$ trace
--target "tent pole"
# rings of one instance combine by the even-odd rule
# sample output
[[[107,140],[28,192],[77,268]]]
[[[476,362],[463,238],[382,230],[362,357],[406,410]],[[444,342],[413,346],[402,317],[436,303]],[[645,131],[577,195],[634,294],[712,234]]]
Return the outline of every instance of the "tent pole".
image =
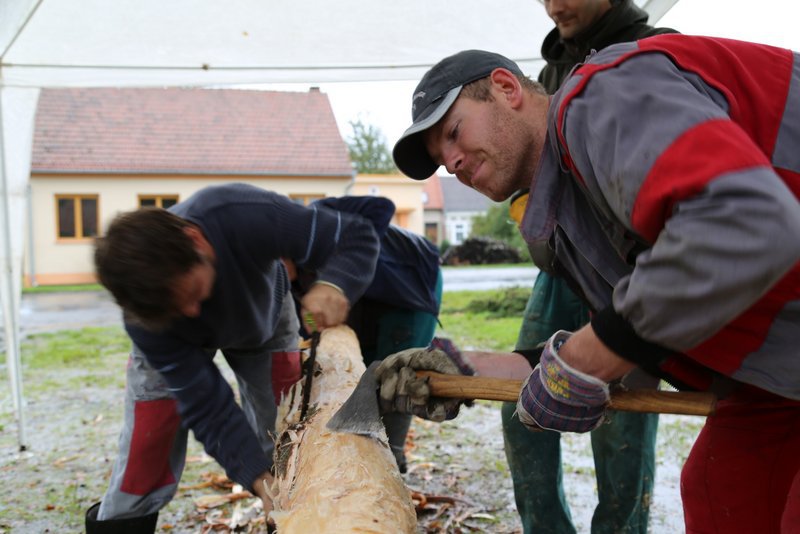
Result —
[[[7,160],[5,149],[5,125],[3,111],[2,87],[0,87],[0,194],[3,204],[1,225],[4,233],[4,253],[5,257],[0,280],[5,286],[5,293],[8,298],[3,299],[3,309],[6,361],[8,368],[14,407],[17,419],[18,435],[18,443],[21,451],[27,448],[25,417],[22,399],[22,385],[20,363],[18,309],[13,303],[17,297],[15,291],[11,231],[11,197],[8,185]]]

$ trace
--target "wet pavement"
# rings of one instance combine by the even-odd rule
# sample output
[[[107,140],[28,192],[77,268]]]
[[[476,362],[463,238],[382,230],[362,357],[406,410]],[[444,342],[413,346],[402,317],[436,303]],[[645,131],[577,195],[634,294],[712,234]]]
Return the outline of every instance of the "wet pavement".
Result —
[[[485,290],[517,286],[532,288],[535,279],[539,271],[533,264],[524,266],[502,267],[478,267],[472,268],[468,267],[448,268],[443,268],[443,291],[471,290]]]
[[[100,326],[121,325],[121,310],[106,291],[80,291],[78,292],[39,293],[27,293],[22,295],[20,310],[20,329],[23,336],[30,334],[82,328],[92,326]]]

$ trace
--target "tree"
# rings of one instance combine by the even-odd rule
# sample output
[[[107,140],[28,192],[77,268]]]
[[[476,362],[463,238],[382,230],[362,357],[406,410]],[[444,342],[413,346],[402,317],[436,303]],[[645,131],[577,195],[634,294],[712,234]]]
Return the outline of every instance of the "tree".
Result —
[[[514,247],[526,258],[528,258],[527,247],[519,232],[516,224],[511,218],[509,214],[509,201],[491,206],[483,215],[476,216],[473,220],[470,237],[488,237],[500,240]]]
[[[346,141],[348,146],[350,157],[358,173],[379,174],[389,174],[396,173],[397,169],[394,163],[384,135],[377,126],[365,124],[360,118],[354,121],[349,121],[353,133]]]

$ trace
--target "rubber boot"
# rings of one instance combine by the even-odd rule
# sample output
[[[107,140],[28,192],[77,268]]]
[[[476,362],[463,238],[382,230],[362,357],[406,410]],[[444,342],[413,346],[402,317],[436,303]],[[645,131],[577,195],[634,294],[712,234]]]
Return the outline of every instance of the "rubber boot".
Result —
[[[97,519],[100,503],[98,502],[91,506],[86,512],[85,521],[86,534],[151,534],[155,533],[158,516],[158,511],[145,516],[121,519],[114,519],[101,521]]]
[[[412,417],[410,414],[396,413],[387,413],[383,415],[383,421],[385,426],[390,447],[397,463],[400,473],[407,473],[407,467],[404,449],[406,438],[410,425]]]

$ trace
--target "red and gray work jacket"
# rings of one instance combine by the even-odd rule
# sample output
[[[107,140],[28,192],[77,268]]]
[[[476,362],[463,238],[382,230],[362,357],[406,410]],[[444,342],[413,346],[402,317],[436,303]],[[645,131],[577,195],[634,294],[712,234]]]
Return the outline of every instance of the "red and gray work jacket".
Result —
[[[604,343],[624,357],[672,378],[673,383],[696,389],[713,389],[716,378],[735,379],[792,399],[800,399],[800,107],[800,55],[789,50],[731,40],[678,35],[664,35],[605,48],[580,64],[551,101],[544,153],[530,188],[530,196],[521,229],[538,266],[565,277],[593,309],[592,327]]]

